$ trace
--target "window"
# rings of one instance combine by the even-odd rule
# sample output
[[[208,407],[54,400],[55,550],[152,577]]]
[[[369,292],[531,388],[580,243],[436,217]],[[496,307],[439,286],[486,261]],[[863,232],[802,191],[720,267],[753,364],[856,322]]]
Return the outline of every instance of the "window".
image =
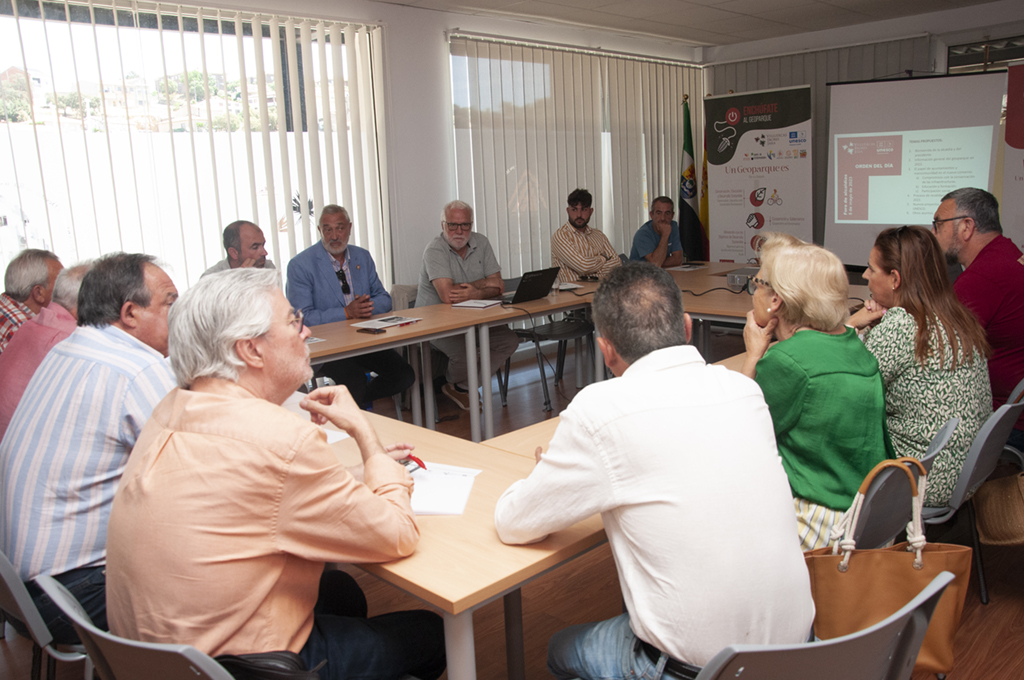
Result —
[[[379,91],[380,28],[180,6],[121,2],[81,4],[0,0],[0,212],[11,218],[0,229],[0,266],[25,247],[50,248],[67,263],[119,250],[156,254],[182,289],[223,256],[222,227],[237,219],[251,219],[263,228],[272,260],[282,269],[291,256],[317,239],[314,213],[329,202],[348,207],[354,219],[353,242],[370,250],[385,281],[391,278],[385,180],[378,168],[376,99]]]
[[[683,93],[698,103],[691,112],[700,129],[702,89],[700,69],[680,64],[456,35],[450,39],[455,141],[456,179],[459,198],[475,205],[476,229],[489,237],[506,277],[550,265],[550,235],[566,222],[565,197],[578,186],[594,194],[595,213],[590,226],[603,230],[615,248],[628,254],[635,231],[647,220],[647,202],[660,194],[678,198],[683,137]]]

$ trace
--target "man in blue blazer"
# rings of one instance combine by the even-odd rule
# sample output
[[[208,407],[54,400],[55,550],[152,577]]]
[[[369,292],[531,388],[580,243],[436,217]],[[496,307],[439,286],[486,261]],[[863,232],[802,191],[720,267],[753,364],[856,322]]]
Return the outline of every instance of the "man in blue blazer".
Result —
[[[317,225],[322,239],[297,255],[288,263],[286,295],[291,305],[303,313],[305,323],[311,326],[350,319],[359,319],[391,311],[391,298],[379,280],[374,263],[368,251],[348,243],[352,227],[350,216],[345,208],[337,205],[326,205],[322,211]],[[334,361],[320,367],[317,374],[329,377],[337,384],[345,384],[357,403],[367,408],[374,400],[400,393],[412,386],[415,376],[412,367],[394,350],[384,350],[349,359]],[[374,372],[377,376],[367,383],[366,374]]]

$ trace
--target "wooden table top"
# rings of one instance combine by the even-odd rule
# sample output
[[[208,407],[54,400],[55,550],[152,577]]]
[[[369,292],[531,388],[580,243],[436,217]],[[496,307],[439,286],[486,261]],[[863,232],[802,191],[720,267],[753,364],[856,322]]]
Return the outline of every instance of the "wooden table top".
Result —
[[[606,541],[600,516],[596,515],[531,546],[509,546],[500,542],[494,527],[494,508],[499,497],[512,482],[527,477],[534,465],[533,460],[368,412],[368,416],[384,443],[407,442],[415,444],[415,454],[429,464],[435,462],[484,470],[476,477],[464,514],[460,516],[417,516],[421,537],[416,552],[409,557],[388,563],[358,565],[363,569],[448,613],[459,614],[521,585],[532,578]],[[356,464],[361,459],[353,439],[346,439],[332,446],[346,465]]]
[[[454,308],[446,303],[371,316],[370,319],[399,315],[422,320],[406,326],[388,327],[385,333],[377,334],[360,333],[352,324],[368,320],[360,319],[341,321],[311,327],[311,335],[325,341],[310,344],[310,358],[314,360],[336,354],[340,351],[357,352],[388,346],[413,344],[423,338],[443,333],[454,332],[474,326],[479,323],[480,310]]]
[[[485,440],[480,444],[524,457],[535,462],[535,450],[540,445],[545,451],[561,419],[556,416],[508,433]]]
[[[704,268],[691,271],[682,271],[668,270],[683,291],[684,307],[687,312],[696,317],[708,316],[731,317],[742,320],[751,308],[750,295],[745,292],[735,293],[725,290],[717,290],[698,296],[692,293],[703,293],[714,288],[727,288],[727,274],[738,269],[757,266],[737,263],[720,263],[708,263]],[[851,285],[849,291],[851,306],[858,304],[857,300],[866,300],[869,296],[869,291],[866,285]]]

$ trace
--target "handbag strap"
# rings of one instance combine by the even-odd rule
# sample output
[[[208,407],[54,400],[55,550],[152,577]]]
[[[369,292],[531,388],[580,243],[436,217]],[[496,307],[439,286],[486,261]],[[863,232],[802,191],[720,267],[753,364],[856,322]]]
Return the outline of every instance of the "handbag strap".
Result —
[[[922,552],[926,542],[923,530],[922,519],[924,492],[927,482],[927,472],[919,460],[911,457],[902,457],[895,460],[886,460],[881,462],[870,471],[863,481],[850,507],[832,527],[830,539],[833,543],[832,555],[843,551],[843,559],[838,566],[839,572],[846,572],[852,552],[856,549],[854,534],[867,491],[877,475],[887,468],[896,468],[902,470],[907,476],[912,496],[912,517],[907,526],[908,542],[908,550],[916,553],[914,568],[919,569],[923,567]],[[919,482],[915,480],[912,472],[907,464],[916,466],[920,474]]]

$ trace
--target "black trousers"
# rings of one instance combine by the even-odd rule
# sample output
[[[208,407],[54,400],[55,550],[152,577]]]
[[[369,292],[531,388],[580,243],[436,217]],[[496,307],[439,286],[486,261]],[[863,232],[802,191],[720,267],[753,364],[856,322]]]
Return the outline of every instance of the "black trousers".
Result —
[[[330,377],[337,385],[346,385],[357,404],[364,407],[378,399],[392,396],[403,392],[412,386],[415,380],[415,374],[412,367],[394,350],[383,350],[348,359],[333,361],[318,367],[316,375]],[[374,372],[378,376],[367,382],[366,374]]]

